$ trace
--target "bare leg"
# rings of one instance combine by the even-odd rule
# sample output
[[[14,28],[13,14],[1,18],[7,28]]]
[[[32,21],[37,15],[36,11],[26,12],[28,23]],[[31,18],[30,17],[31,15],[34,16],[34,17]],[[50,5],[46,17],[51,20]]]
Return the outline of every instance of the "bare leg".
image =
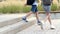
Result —
[[[36,18],[39,26],[40,25],[41,25],[41,29],[43,29],[43,25],[39,19],[38,14],[38,12],[34,13],[36,14]]]
[[[32,11],[31,11],[25,16],[26,18],[32,14]]]
[[[23,21],[28,22],[28,20],[26,18],[32,14],[32,12],[29,12],[27,15],[22,18],[22,20],[25,20]]]
[[[38,12],[35,13],[37,21],[39,21]]]
[[[51,14],[47,12],[46,15],[48,20],[50,24],[51,25],[52,25],[50,15]]]
[[[49,21],[51,29],[55,29],[55,28],[52,24],[50,16],[50,13],[46,13],[48,21]]]

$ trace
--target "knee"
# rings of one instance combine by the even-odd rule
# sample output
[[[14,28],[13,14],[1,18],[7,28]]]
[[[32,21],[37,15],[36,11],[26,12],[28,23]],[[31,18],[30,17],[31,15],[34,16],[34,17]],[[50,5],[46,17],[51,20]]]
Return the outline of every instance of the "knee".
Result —
[[[51,16],[51,14],[50,13],[46,13],[47,16]]]

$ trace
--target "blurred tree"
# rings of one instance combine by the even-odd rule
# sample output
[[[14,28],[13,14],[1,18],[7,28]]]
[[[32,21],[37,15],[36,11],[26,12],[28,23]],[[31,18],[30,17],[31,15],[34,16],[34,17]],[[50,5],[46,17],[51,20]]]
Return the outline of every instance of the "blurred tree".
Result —
[[[58,4],[57,7],[59,10],[60,4],[60,0],[57,0]]]
[[[1,0],[0,0],[1,3],[3,1]]]
[[[0,2],[5,1],[7,0],[0,0]]]
[[[59,4],[60,0],[57,0]]]

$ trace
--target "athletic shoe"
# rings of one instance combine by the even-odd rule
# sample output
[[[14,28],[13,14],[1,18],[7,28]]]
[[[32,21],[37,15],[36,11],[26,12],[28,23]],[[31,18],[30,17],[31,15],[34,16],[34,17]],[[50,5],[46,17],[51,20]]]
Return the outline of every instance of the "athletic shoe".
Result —
[[[55,28],[52,24],[50,27],[51,29],[55,29]]]
[[[23,20],[26,22],[28,22],[24,16],[22,19]]]

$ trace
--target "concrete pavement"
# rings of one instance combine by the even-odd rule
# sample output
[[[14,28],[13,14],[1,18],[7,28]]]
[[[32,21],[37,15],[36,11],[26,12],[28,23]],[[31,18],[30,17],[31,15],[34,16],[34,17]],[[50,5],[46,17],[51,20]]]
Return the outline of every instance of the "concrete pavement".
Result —
[[[22,21],[20,23],[19,18],[21,18],[23,16],[27,14],[2,14],[0,15],[0,23],[5,24],[2,27],[0,27],[0,34],[60,34],[60,19],[59,19],[60,17],[59,14],[57,14],[55,15],[53,14],[51,16],[52,17],[52,23],[56,27],[55,30],[52,30],[50,29],[50,24],[48,23],[48,21],[45,22],[43,22],[43,20],[41,20],[44,25],[43,26],[44,27],[44,30],[41,30],[40,26],[37,25],[36,18],[34,16],[36,15],[32,15],[30,17],[32,16],[33,17],[28,19],[29,20],[29,22],[25,24],[25,22],[24,21]],[[39,17],[41,16],[41,19],[44,19],[45,18],[45,15],[44,14],[40,14]],[[9,20],[9,22],[4,22]],[[14,23],[12,19],[14,19]],[[18,20],[18,22],[16,22]],[[25,27],[23,27],[24,25]],[[16,18],[18,18],[16,19]],[[34,19],[32,20],[32,19]],[[11,21],[10,21],[11,20]],[[3,22],[3,23],[2,22]],[[12,22],[12,23],[11,22]],[[5,23],[6,23],[6,24]],[[8,24],[9,23],[9,24]],[[11,23],[11,24],[10,23]],[[1,25],[1,24],[0,25]]]
[[[46,24],[45,22],[43,26],[44,28],[44,30],[41,30],[40,26],[39,26],[36,24],[35,24],[32,26],[24,30],[17,33],[18,34],[60,34],[60,19],[54,19],[56,20],[52,20],[53,25],[56,27],[53,31],[52,29],[51,31],[50,26],[47,20]]]

